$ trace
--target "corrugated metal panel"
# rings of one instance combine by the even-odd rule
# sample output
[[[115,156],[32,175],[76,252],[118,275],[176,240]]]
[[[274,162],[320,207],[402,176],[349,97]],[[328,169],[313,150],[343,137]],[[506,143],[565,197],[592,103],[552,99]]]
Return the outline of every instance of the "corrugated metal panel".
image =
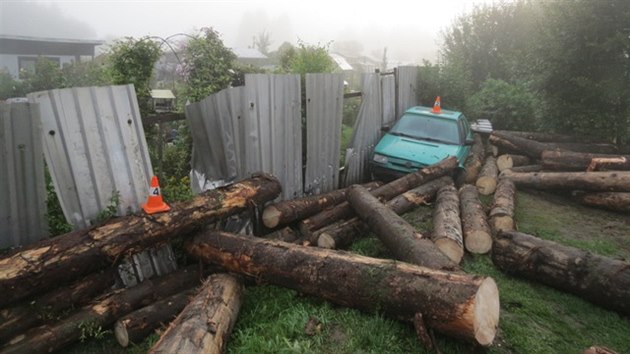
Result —
[[[280,180],[283,189],[282,194],[282,199],[293,199],[302,195],[302,159],[301,100],[300,79],[299,75],[277,75],[251,74],[245,76],[245,100],[248,106],[245,122],[245,144],[246,170],[247,174],[262,171],[274,174]]]
[[[417,75],[418,69],[414,66],[401,66],[396,69],[397,91],[397,96],[396,117],[400,117],[409,108],[418,105],[417,92]]]
[[[346,151],[346,161],[344,171],[344,186],[348,186],[355,183],[361,183],[367,179],[369,172],[369,158],[380,137],[380,129],[382,120],[381,93],[381,88],[379,74],[367,74],[364,76],[362,102],[349,147]]]
[[[10,104],[0,103],[0,248],[10,247],[29,244],[47,236],[48,230],[46,214],[46,194],[39,113],[39,108],[36,104],[22,103],[14,103]]]
[[[343,104],[343,74],[306,74],[306,93],[307,153],[304,192],[308,194],[318,194],[330,191],[338,188],[339,180],[339,167],[341,132]]]
[[[216,94],[211,95],[202,101],[190,104],[186,108],[186,116],[189,122],[193,140],[193,155],[192,159],[193,175],[192,185],[194,193],[199,193],[204,190],[236,179],[245,178],[245,156],[243,142],[244,123],[243,114],[243,103],[244,87],[237,87],[223,90]]]
[[[46,158],[61,205],[67,220],[79,229],[90,226],[100,212],[109,205],[113,195],[118,192],[120,199],[118,213],[123,216],[129,211],[138,211],[148,195],[148,184],[153,173],[133,85],[120,86],[92,87],[51,90],[29,94],[29,100],[39,103],[41,112],[44,150]]]
[[[397,120],[395,108],[395,77],[392,75],[381,76],[382,109],[383,110],[382,117],[382,125],[387,125]]]

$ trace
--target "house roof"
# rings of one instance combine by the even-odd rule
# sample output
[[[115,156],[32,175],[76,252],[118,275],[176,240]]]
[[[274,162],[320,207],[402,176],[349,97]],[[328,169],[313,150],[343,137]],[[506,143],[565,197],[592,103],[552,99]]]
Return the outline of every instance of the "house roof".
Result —
[[[335,62],[339,67],[342,70],[353,70],[353,68],[344,57],[338,54],[333,53],[329,53],[329,55]]]
[[[173,94],[171,90],[157,89],[153,89],[155,90],[151,90],[151,96],[152,98],[163,99],[175,99],[175,95]]]
[[[100,45],[105,43],[105,41],[101,40],[70,39],[52,38],[42,37],[19,36],[13,35],[6,35],[0,34],[0,40],[3,39],[7,40],[28,41],[45,42],[64,43],[85,44]]]
[[[269,58],[258,50],[253,48],[231,48],[231,49],[237,57],[237,58],[242,59],[266,59]]]

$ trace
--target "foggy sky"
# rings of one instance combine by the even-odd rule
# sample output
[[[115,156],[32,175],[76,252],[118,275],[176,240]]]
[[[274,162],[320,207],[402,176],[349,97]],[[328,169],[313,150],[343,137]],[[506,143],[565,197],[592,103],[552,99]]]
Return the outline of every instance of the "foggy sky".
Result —
[[[388,48],[389,62],[416,63],[425,58],[433,61],[436,59],[438,35],[457,16],[470,11],[475,4],[493,0],[410,0],[405,1],[393,0],[380,2],[380,7],[369,1],[281,1],[277,0],[259,1],[250,0],[232,1],[93,1],[87,0],[30,2],[10,0],[0,0],[0,34],[6,34],[61,38],[95,39],[110,40],[125,36],[139,37],[153,35],[164,38],[177,33],[191,33],[203,27],[212,27],[219,32],[228,47],[251,47],[253,37],[264,31],[270,34],[273,50],[284,42],[295,44],[300,40],[310,44],[322,44],[331,43],[331,48],[342,47],[359,49],[362,54],[381,60],[384,47]]]

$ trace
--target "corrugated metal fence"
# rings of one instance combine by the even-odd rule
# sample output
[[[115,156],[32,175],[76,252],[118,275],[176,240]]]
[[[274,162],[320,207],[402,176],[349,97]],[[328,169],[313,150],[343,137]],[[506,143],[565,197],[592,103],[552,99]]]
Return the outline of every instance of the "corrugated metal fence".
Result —
[[[48,227],[46,215],[46,192],[39,117],[39,108],[36,104],[22,103],[0,103],[0,248],[11,247],[31,243],[47,236]]]
[[[316,194],[339,188],[339,155],[341,139],[341,124],[343,108],[343,76],[339,74],[307,74],[306,79],[306,126],[304,157],[302,148],[301,93],[299,75],[246,75],[245,86],[224,90],[205,99],[187,106],[186,116],[190,124],[193,137],[193,159],[192,188],[196,193],[239,178],[243,178],[254,172],[263,171],[277,175],[283,187],[282,199],[291,199],[305,194]],[[347,150],[343,185],[361,182],[367,179],[369,156],[381,135],[380,126],[395,122],[397,109],[403,111],[416,104],[416,69],[412,67],[401,67],[396,70],[396,75],[365,74],[361,106],[350,145]],[[304,181],[302,178],[304,161]]]

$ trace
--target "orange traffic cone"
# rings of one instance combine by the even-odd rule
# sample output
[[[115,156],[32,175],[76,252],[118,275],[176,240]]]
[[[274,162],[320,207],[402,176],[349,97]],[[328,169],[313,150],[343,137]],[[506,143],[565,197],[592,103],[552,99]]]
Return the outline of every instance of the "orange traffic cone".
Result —
[[[149,190],[149,195],[147,201],[147,203],[142,206],[143,210],[148,214],[153,214],[170,210],[170,208],[163,200],[160,190],[157,176],[153,176],[151,182]]]
[[[440,114],[441,112],[441,99],[438,95],[433,106],[432,113]]]

